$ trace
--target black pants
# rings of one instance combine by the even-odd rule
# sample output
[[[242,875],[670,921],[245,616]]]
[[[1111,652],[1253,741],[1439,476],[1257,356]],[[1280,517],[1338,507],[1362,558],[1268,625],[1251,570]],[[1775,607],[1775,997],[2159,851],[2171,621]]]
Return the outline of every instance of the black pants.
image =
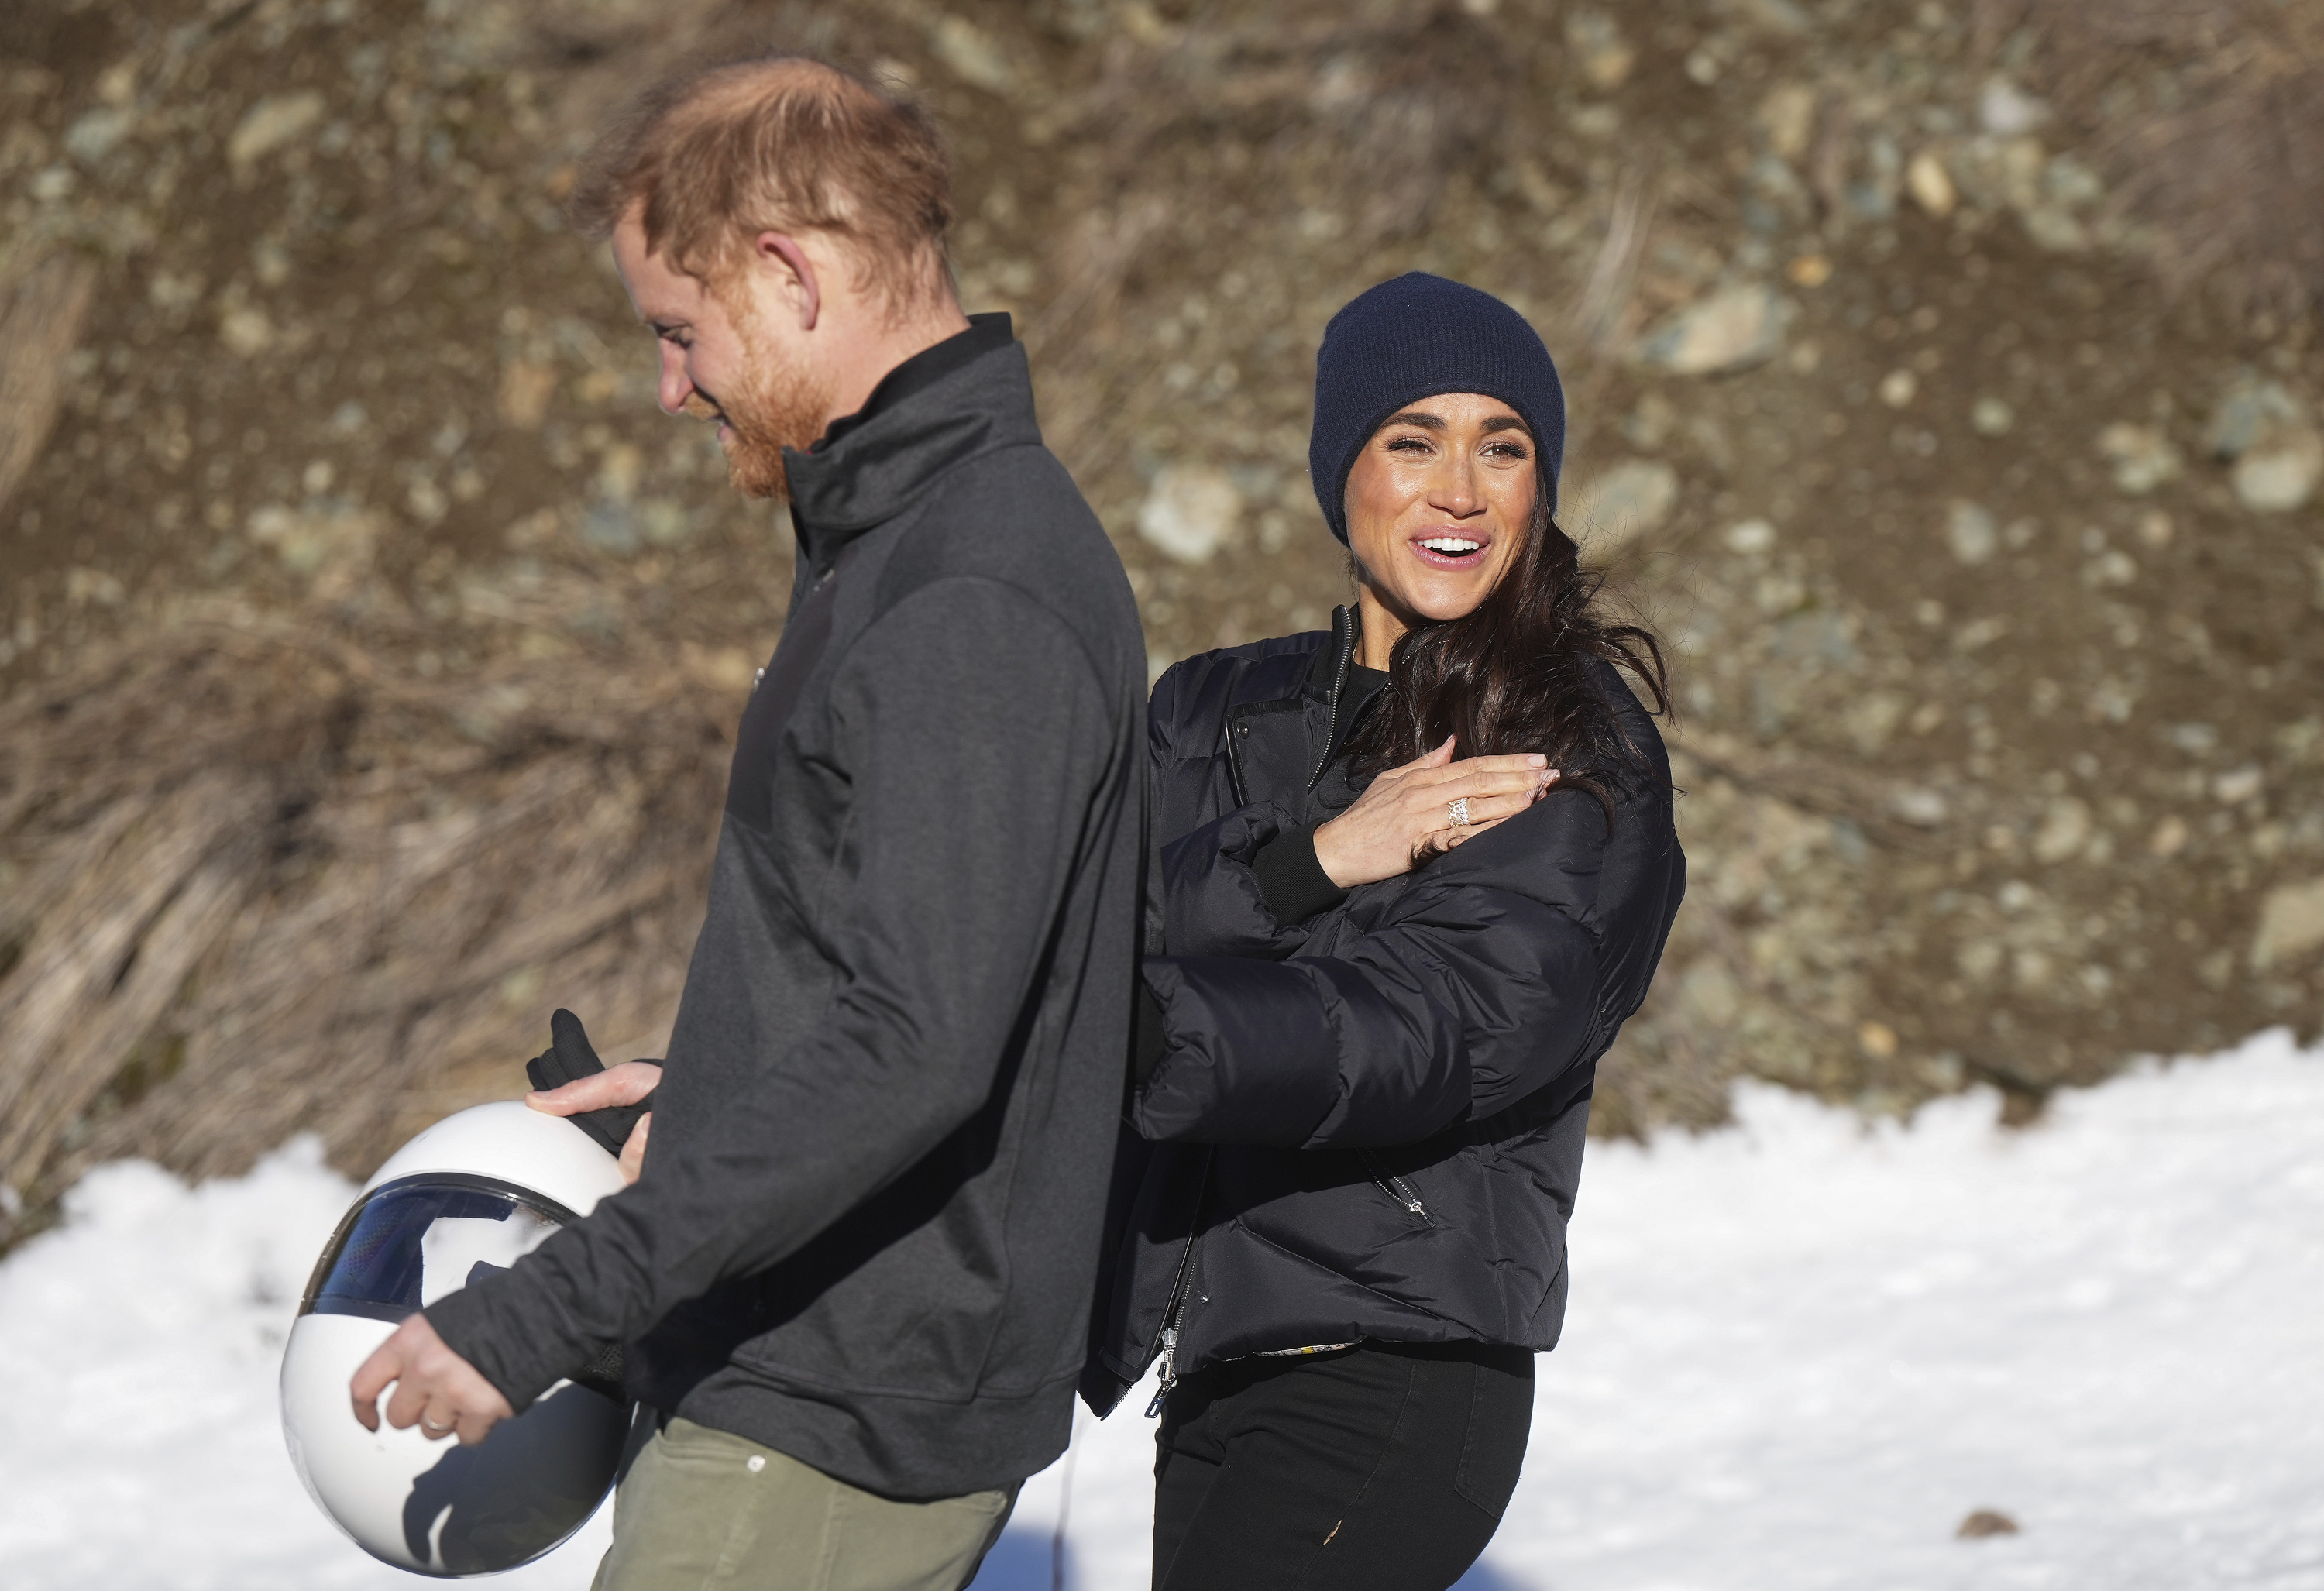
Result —
[[[1157,1436],[1154,1591],[1443,1591],[1472,1564],[1491,1537],[1517,1480],[1528,1435],[1534,1388],[1533,1356],[1525,1349],[1470,1345],[1369,1345],[1306,1358],[1246,1358],[1185,1377],[1171,1393]]]

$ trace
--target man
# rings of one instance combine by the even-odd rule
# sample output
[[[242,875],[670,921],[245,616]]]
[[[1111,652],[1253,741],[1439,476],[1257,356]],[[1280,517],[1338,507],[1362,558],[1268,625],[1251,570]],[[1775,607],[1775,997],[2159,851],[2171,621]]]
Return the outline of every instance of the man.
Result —
[[[632,1062],[534,1099],[561,1114],[655,1098],[624,1155],[636,1182],[521,1262],[410,1316],[352,1383],[358,1419],[413,1424],[472,1443],[554,1383],[627,1344],[627,1387],[665,1420],[622,1483],[600,1586],[956,1587],[972,1577],[1024,1479],[1065,1445],[1127,1055],[1139,880],[1144,654],[1133,600],[1110,542],[1037,431],[1026,362],[1003,315],[963,317],[943,253],[950,205],[945,153],[922,114],[826,64],[778,56],[696,72],[652,93],[604,142],[575,194],[576,218],[611,245],[636,310],[661,342],[660,406],[716,422],[738,489],[789,501],[798,543],[791,615],[741,723],[707,912],[664,1066]]]

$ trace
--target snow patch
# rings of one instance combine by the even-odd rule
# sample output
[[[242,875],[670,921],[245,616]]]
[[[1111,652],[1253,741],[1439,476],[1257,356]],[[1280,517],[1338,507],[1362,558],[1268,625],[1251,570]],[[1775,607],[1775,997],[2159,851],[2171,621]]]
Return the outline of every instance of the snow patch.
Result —
[[[1524,1479],[1487,1559],[1463,1585],[1526,1591],[1787,1591],[2107,1586],[2109,1591],[2324,1591],[2324,1060],[2273,1032],[2212,1060],[2144,1067],[2096,1090],[2061,1096],[2036,1128],[2003,1133],[1988,1094],[1941,1101],[1906,1125],[1873,1124],[1768,1087],[1742,1088],[1732,1130],[1591,1148],[1572,1234],[1573,1297],[1563,1343],[1540,1362],[1539,1403]],[[18,1370],[0,1414],[0,1576],[13,1591],[411,1586],[340,1538],[304,1496],[282,1449],[273,1389],[281,1341],[308,1270],[355,1191],[301,1138],[243,1178],[190,1188],[142,1163],[102,1167],[69,1195],[66,1223],[0,1264],[0,1354]],[[1139,1389],[1105,1422],[1079,1414],[1071,1458],[1030,1480],[980,1591],[1045,1587],[1068,1467],[1071,1583],[1095,1591],[1146,1586],[1152,1430]],[[586,1587],[609,1533],[609,1509],[563,1550],[498,1583],[529,1591]],[[1958,1540],[1960,1522],[1980,1508],[2014,1517],[2022,1533]]]

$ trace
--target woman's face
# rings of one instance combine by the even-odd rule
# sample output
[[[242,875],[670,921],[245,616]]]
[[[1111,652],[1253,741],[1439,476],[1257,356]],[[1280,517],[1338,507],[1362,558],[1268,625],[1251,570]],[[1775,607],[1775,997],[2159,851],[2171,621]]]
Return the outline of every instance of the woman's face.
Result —
[[[1368,440],[1349,474],[1345,502],[1351,547],[1361,566],[1364,589],[1400,631],[1415,623],[1456,619],[1476,609],[1509,567],[1529,530],[1536,487],[1536,449],[1530,433],[1516,411],[1499,400],[1469,392],[1421,399],[1388,418]]]

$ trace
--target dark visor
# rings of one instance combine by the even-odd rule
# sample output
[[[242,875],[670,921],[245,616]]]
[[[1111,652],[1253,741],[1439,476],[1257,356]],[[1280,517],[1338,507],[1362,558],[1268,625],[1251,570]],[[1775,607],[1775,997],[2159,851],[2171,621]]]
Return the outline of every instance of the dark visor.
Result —
[[[430,1254],[429,1234],[443,1221],[497,1223],[496,1241],[485,1246],[498,1257],[512,1260],[556,1228],[571,1224],[576,1218],[557,1202],[493,1179],[447,1173],[421,1173],[383,1184],[358,1201],[345,1216],[309,1280],[299,1313],[349,1314],[399,1322],[435,1297],[484,1273],[506,1267],[489,1259],[468,1258],[457,1281],[428,1288],[428,1266],[458,1257],[458,1250],[438,1242]]]

